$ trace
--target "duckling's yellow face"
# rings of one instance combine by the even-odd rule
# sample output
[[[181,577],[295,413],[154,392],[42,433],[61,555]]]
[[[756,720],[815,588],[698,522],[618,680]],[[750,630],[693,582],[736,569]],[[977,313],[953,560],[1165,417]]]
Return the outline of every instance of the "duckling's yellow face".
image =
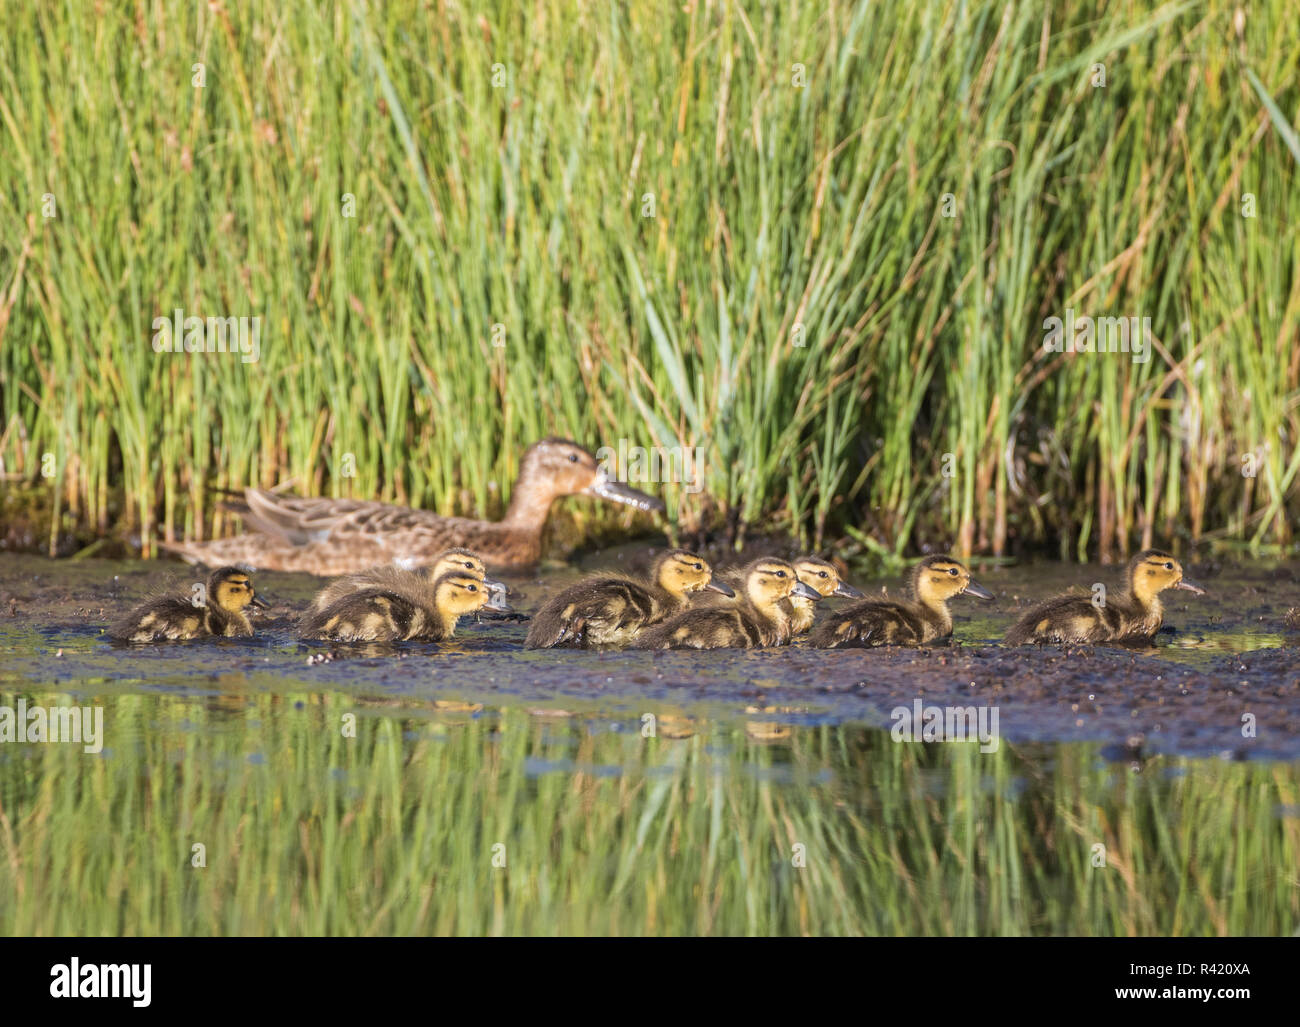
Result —
[[[829,562],[815,557],[803,556],[793,562],[799,581],[813,589],[821,598],[836,595],[857,598],[862,597],[863,593],[842,581],[836,567]]]
[[[457,572],[464,573],[481,581],[486,575],[486,569],[481,559],[475,554],[467,550],[459,549],[451,549],[439,555],[429,572],[430,579],[435,581],[447,574]]]
[[[491,597],[491,590],[481,579],[465,572],[452,572],[439,577],[435,587],[435,603],[440,613],[445,616],[458,617],[473,613],[485,607]]]
[[[800,581],[794,565],[783,560],[773,559],[760,559],[749,566],[745,574],[746,594],[751,603],[760,608],[769,607],[792,595],[816,601],[820,594]]]
[[[232,613],[240,612],[257,599],[250,578],[243,571],[227,570],[219,572],[214,576],[209,588],[211,600],[219,608]]]
[[[929,556],[919,564],[914,572],[914,589],[918,600],[926,604],[943,603],[954,596],[965,594],[984,599],[994,598],[990,592],[974,581],[966,567],[958,561],[946,556]]]
[[[656,580],[660,587],[676,597],[710,588],[725,595],[734,595],[728,586],[715,580],[710,565],[697,555],[684,550],[675,550],[662,557],[657,565]]]
[[[1202,595],[1206,590],[1197,583],[1185,578],[1181,564],[1171,555],[1162,551],[1148,550],[1136,557],[1130,566],[1130,586],[1133,594],[1141,600],[1148,601],[1166,589],[1178,588]]]

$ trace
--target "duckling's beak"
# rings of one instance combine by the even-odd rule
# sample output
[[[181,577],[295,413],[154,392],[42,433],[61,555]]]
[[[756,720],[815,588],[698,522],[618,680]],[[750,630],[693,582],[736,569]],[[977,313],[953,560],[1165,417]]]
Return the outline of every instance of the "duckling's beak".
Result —
[[[790,595],[798,596],[816,602],[823,598],[819,592],[800,581],[797,581]]]
[[[865,594],[859,590],[841,581],[831,595],[849,598],[863,598]]]
[[[1206,589],[1198,583],[1189,579],[1183,578],[1179,582],[1175,587],[1179,589],[1183,589],[1199,595],[1206,594]]]
[[[485,577],[482,582],[491,594],[498,595],[504,599],[507,593],[507,587],[504,583]]]
[[[992,600],[995,598],[994,594],[973,580],[971,580],[963,590],[961,594],[985,600]]]
[[[254,594],[250,600],[250,604],[261,609],[270,609],[271,604],[260,596]]]
[[[488,585],[488,599],[482,609],[495,612],[508,613],[512,612],[511,608],[506,601],[506,592],[504,587],[494,588]]]
[[[611,501],[632,506],[641,510],[652,510],[661,512],[666,509],[665,504],[660,500],[633,488],[621,481],[609,478],[603,468],[598,468],[596,480],[584,491],[587,494]]]
[[[734,597],[736,593],[732,588],[715,577],[711,577],[705,588],[708,590],[714,591],[728,597]]]

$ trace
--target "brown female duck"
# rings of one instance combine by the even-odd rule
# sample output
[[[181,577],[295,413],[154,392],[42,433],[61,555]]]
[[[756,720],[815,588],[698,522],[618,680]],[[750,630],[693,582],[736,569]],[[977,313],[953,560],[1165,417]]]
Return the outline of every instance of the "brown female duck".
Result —
[[[549,648],[563,645],[579,648],[604,645],[626,645],[643,630],[685,609],[689,604],[691,594],[707,589],[731,596],[735,594],[729,586],[715,579],[708,563],[693,553],[678,549],[663,553],[653,562],[648,580],[644,582],[621,576],[599,576],[581,581],[563,590],[546,602],[534,617],[525,644],[528,649]]]
[[[299,626],[300,637],[345,643],[362,642],[437,641],[452,637],[459,617],[485,609],[509,612],[509,608],[499,594],[469,572],[455,571],[444,574],[431,584],[423,574],[394,568],[383,585],[365,585],[319,609],[309,609]]]
[[[350,574],[372,567],[396,562],[408,567],[424,565],[450,546],[466,547],[479,554],[490,567],[521,568],[535,565],[541,557],[541,537],[552,503],[562,496],[584,494],[646,510],[664,510],[663,502],[610,477],[589,451],[571,441],[553,438],[536,443],[524,453],[505,518],[498,522],[440,516],[428,511],[371,501],[287,496],[252,488],[245,491],[243,504],[230,504],[256,532],[207,542],[163,544],[190,562],[207,564],[236,562],[263,569],[302,571],[323,576]]]
[[[994,595],[973,580],[964,565],[949,556],[935,555],[925,558],[913,568],[909,578],[907,600],[867,599],[847,607],[824,620],[811,635],[810,644],[817,648],[863,648],[890,645],[918,646],[951,635],[952,619],[947,607],[948,600],[962,594],[992,600]]]
[[[789,618],[780,608],[781,603],[793,595],[811,600],[819,594],[800,581],[793,565],[786,561],[772,558],[761,558],[748,565],[743,572],[744,590],[733,604],[693,607],[644,631],[631,646],[637,649],[669,649],[758,648],[786,644],[790,638]]]
[[[108,636],[119,641],[142,642],[185,640],[198,638],[252,636],[253,629],[244,611],[250,604],[265,607],[266,603],[257,597],[248,574],[236,567],[221,567],[210,575],[203,590],[187,595],[168,595],[149,600],[137,606],[108,629]]]
[[[1126,569],[1126,588],[1117,595],[1107,596],[1060,595],[1046,600],[1027,611],[1005,636],[1005,644],[1050,643],[1149,642],[1163,625],[1163,608],[1158,596],[1162,591],[1173,588],[1204,594],[1205,588],[1183,576],[1181,564],[1168,553],[1155,549],[1144,551],[1132,559]]]

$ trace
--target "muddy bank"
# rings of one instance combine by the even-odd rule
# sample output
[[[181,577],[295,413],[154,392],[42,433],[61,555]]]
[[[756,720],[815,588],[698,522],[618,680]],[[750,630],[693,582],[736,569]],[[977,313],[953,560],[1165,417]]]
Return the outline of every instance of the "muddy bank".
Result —
[[[647,711],[693,717],[745,717],[748,711],[776,706],[775,717],[794,724],[857,723],[889,728],[893,708],[923,705],[996,707],[1003,741],[1101,740],[1117,758],[1172,753],[1246,758],[1300,758],[1300,648],[1284,623],[1295,593],[1294,565],[1229,565],[1199,568],[1212,594],[1169,603],[1167,631],[1156,646],[1138,651],[1105,647],[1007,649],[994,643],[1024,605],[1070,582],[1115,579],[1116,569],[1054,566],[979,571],[998,599],[992,604],[955,603],[955,644],[920,650],[816,651],[796,647],[770,651],[622,652],[523,651],[526,624],[503,620],[465,624],[454,643],[365,649],[299,643],[292,625],[320,582],[305,575],[259,574],[258,589],[276,602],[252,639],[122,648],[100,636],[105,623],[153,588],[193,581],[193,572],[178,564],[0,557],[0,688],[49,686],[84,694],[162,689],[239,697],[255,691],[298,692],[340,691],[424,708],[439,700],[528,708],[634,722]],[[578,572],[574,570],[510,580],[513,604],[525,614]],[[858,582],[866,591],[897,590],[896,582]],[[617,554],[607,554],[602,566],[622,566]]]

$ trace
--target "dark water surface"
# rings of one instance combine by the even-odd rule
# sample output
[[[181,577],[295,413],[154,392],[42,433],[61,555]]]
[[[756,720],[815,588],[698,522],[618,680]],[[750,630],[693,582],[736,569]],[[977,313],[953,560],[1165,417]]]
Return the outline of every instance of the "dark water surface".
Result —
[[[1210,595],[1171,594],[1164,633],[1154,648],[1005,649],[996,641],[1026,603],[1071,584],[1116,583],[1116,568],[1045,566],[976,570],[996,602],[955,601],[955,644],[918,650],[823,652],[796,647],[758,652],[524,652],[521,622],[463,623],[455,642],[364,650],[297,642],[292,623],[320,582],[304,575],[256,574],[256,586],[274,602],[252,639],[119,647],[100,637],[104,625],[150,589],[199,580],[182,564],[0,557],[0,705],[90,705],[104,708],[104,751],[88,755],[75,745],[0,744],[0,841],[20,870],[0,891],[0,918],[15,933],[1293,933],[1300,924],[1300,651],[1283,618],[1296,600],[1298,563],[1196,567]],[[917,705],[996,711],[992,744],[891,740],[894,710]],[[514,608],[527,614],[578,570],[509,580]],[[644,558],[629,549],[589,560],[584,570]],[[193,844],[205,845],[206,869],[191,873]],[[898,583],[849,578],[870,594]]]

